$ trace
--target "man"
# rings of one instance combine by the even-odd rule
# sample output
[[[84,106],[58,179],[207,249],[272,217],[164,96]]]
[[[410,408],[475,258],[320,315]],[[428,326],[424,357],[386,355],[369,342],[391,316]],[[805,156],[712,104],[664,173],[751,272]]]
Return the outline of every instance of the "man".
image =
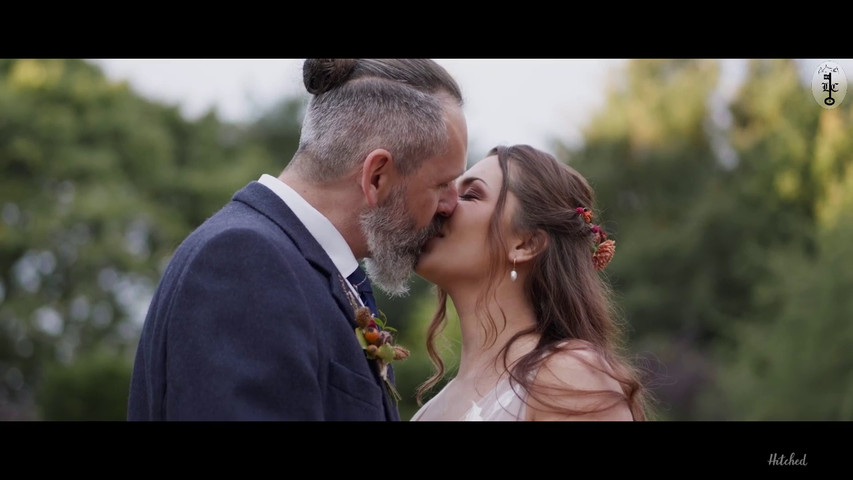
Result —
[[[400,420],[386,381],[393,386],[393,370],[385,371],[365,352],[355,334],[355,310],[371,300],[357,295],[365,280],[348,280],[362,258],[373,281],[393,295],[406,293],[408,277],[424,242],[438,231],[442,220],[453,213],[458,198],[453,181],[466,169],[467,130],[459,87],[442,67],[427,59],[307,59],[303,67],[304,83],[312,96],[307,107],[297,153],[278,178],[264,175],[235,194],[232,201],[193,232],[176,251],[151,302],[140,340],[130,388],[128,420]]]

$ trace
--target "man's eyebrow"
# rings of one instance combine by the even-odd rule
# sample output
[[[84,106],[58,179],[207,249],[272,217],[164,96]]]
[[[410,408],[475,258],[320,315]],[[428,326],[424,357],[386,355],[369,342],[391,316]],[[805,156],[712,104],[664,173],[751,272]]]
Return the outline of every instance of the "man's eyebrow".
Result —
[[[465,171],[464,170],[459,173],[455,175],[446,182],[442,182],[445,183],[450,183],[457,179],[463,175],[464,175]]]

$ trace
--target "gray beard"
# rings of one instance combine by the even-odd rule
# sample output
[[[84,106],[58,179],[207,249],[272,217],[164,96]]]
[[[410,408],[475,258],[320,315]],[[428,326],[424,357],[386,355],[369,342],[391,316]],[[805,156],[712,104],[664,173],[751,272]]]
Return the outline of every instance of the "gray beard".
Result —
[[[437,217],[426,227],[419,230],[415,229],[415,223],[407,211],[404,188],[397,188],[391,194],[385,204],[363,212],[360,217],[360,225],[365,235],[370,257],[365,259],[365,269],[372,282],[391,297],[402,297],[409,293],[409,279],[419,257],[424,244],[439,231],[444,220],[442,217]]]

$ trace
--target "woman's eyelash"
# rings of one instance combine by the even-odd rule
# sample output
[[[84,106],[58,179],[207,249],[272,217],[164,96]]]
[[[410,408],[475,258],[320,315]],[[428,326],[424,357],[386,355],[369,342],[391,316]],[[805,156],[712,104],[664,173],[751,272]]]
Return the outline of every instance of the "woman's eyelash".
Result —
[[[465,200],[476,199],[480,197],[475,193],[470,191],[469,191],[468,191],[458,197],[461,199]]]

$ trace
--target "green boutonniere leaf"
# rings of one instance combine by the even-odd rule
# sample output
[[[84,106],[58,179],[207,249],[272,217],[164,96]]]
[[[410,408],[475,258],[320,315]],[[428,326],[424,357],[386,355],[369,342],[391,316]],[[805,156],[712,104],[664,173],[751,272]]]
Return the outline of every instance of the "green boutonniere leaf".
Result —
[[[361,347],[366,349],[368,345],[368,343],[364,336],[362,329],[357,327],[355,330],[356,337]]]

